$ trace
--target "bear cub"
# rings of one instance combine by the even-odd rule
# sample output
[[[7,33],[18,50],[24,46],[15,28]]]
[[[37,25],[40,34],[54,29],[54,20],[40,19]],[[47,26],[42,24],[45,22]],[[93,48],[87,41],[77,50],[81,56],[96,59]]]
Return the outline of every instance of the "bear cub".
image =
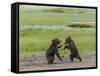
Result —
[[[78,49],[75,43],[71,38],[70,35],[69,37],[65,39],[64,47],[64,51],[66,48],[70,50],[70,59],[73,63],[73,59],[76,58],[80,60],[81,63],[82,60],[79,54]]]
[[[59,45],[61,41],[57,38],[56,38],[52,40],[52,43],[48,49],[47,48],[46,56],[48,63],[49,64],[53,64],[54,58],[55,60],[55,54],[59,59],[60,60],[62,61],[60,54],[59,56],[58,48],[62,47],[60,46],[62,45]]]

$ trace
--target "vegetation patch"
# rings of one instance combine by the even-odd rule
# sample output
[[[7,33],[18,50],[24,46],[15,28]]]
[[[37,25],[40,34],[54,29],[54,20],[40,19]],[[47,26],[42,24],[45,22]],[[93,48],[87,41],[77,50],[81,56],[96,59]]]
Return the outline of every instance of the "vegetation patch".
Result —
[[[95,28],[95,26],[87,24],[70,24],[72,25],[67,25],[67,27],[78,28]]]

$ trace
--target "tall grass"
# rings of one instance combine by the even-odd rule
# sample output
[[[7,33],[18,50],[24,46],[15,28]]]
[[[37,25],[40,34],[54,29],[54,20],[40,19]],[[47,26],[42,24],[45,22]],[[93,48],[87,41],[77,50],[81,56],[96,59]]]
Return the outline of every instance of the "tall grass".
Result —
[[[91,29],[89,25],[89,28],[87,29],[73,28],[67,27],[67,25],[71,25],[74,22],[80,22],[85,23],[90,22],[95,23],[96,19],[96,14],[94,9],[86,9],[78,8],[80,9],[70,8],[51,8],[53,9],[47,8],[41,8],[37,6],[33,7],[35,8],[28,6],[28,8],[24,7],[20,7],[19,17],[20,31],[20,54],[24,54],[25,53],[29,55],[32,53],[42,52],[46,52],[47,48],[50,46],[51,42],[52,39],[56,37],[60,39],[63,42],[61,43],[63,46],[66,37],[71,36],[72,38],[75,42],[79,49],[80,53],[84,55],[85,54],[89,54],[94,52],[95,54],[95,48],[96,50],[95,43],[96,43],[95,36],[95,24],[92,24],[93,29],[92,27]],[[79,25],[77,26],[84,27],[88,27],[87,25]],[[63,47],[62,48],[63,50]]]
[[[24,26],[25,25],[48,25],[48,24],[52,26],[53,25],[60,25],[58,26],[62,25],[69,24],[73,22],[93,22],[97,21],[94,19],[96,18],[95,11],[94,9],[90,10],[88,9],[84,9],[80,8],[82,9],[68,8],[61,8],[49,9],[51,8],[47,9],[49,8],[45,9],[47,8],[44,9],[42,8],[38,10],[36,10],[36,8],[38,9],[38,7],[32,9],[32,6],[31,9],[26,8],[26,10],[23,6],[23,8],[20,8],[20,14],[19,12],[20,17],[19,15],[20,19],[20,24]],[[59,13],[59,11],[62,12],[64,13]],[[81,13],[82,12],[84,13]]]
[[[28,30],[24,31],[21,31],[20,34],[20,51],[21,53],[28,52],[32,53],[39,52],[46,52],[47,48],[50,46],[51,42],[52,39],[57,37],[58,38],[63,42],[61,43],[63,46],[66,37],[71,36],[72,38],[75,42],[79,49],[82,55],[83,54],[95,52],[95,30],[75,30],[77,31],[73,30],[75,31],[69,30],[64,31],[58,30],[53,31],[51,30],[42,31],[40,30]]]

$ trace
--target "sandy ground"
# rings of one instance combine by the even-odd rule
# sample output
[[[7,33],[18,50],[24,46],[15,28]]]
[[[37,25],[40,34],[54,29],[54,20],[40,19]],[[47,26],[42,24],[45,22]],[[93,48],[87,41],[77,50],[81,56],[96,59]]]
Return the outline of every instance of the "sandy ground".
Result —
[[[42,54],[41,56],[41,54],[38,56],[25,57],[21,59],[20,60],[19,67],[19,71],[29,71],[42,70],[46,70],[59,69],[63,69],[78,68],[91,67],[95,67],[96,65],[96,55],[95,54],[84,56],[82,56],[82,60],[84,61],[80,62],[76,59],[74,59],[74,62],[70,62],[70,60],[67,56],[67,58],[63,58],[63,61],[60,61],[56,56],[55,59],[54,64],[47,64],[47,61],[45,57],[45,54]]]

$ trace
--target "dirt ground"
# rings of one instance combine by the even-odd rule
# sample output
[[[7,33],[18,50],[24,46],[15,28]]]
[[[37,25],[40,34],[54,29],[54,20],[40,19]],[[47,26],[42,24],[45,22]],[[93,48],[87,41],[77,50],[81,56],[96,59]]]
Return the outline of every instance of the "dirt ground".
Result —
[[[95,67],[96,65],[96,55],[95,54],[84,56],[82,56],[82,62],[80,62],[76,59],[74,59],[74,62],[70,62],[70,59],[67,57],[63,58],[63,61],[60,61],[56,56],[55,59],[54,64],[47,64],[47,61],[45,57],[45,54],[40,55],[42,54],[38,55],[39,56],[33,56],[29,57],[25,56],[24,58],[20,59],[19,63],[20,61],[19,66],[19,71],[29,71],[42,70],[46,70],[59,69],[63,69],[78,68],[91,67]]]

